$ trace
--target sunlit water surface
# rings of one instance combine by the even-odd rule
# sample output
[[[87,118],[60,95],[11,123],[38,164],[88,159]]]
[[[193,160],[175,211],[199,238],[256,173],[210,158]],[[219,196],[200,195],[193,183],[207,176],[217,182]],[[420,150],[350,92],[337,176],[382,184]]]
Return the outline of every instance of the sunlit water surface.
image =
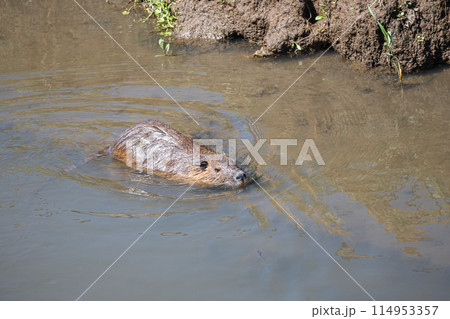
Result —
[[[199,126],[182,110],[72,1],[10,1],[1,1],[0,58],[0,186],[0,300],[75,300],[150,225],[166,210],[165,214],[81,299],[90,300],[370,300],[368,293],[378,300],[407,299],[450,299],[450,268],[449,203],[450,165],[448,94],[450,73],[446,67],[405,78],[403,89],[394,83],[396,78],[357,69],[334,54],[325,55],[253,125],[255,121],[319,56],[255,60],[248,57],[256,48],[238,43],[184,46],[173,42],[174,56],[160,58],[159,36],[148,23],[142,24],[101,1],[82,3],[88,11],[198,122]],[[247,169],[265,190],[253,183],[240,190],[207,189],[195,186],[171,206],[188,186],[140,174],[107,156],[88,160],[129,126],[148,118],[158,119],[196,138],[237,139],[238,162],[249,154],[240,139],[248,139],[254,144],[260,139],[268,139],[259,152],[268,165],[251,164]],[[300,166],[294,164],[305,139],[313,139],[326,164],[320,167],[313,158]],[[288,147],[287,165],[280,165],[279,146],[271,146],[268,140],[279,138],[298,139],[298,145]],[[352,276],[355,282],[329,257],[331,256]]]

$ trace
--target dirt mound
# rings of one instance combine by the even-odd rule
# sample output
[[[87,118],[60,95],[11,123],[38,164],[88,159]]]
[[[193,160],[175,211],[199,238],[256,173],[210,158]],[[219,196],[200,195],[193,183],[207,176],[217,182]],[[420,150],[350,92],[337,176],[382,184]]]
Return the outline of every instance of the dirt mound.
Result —
[[[384,36],[378,25],[367,9],[367,4],[374,1],[338,0],[303,0],[245,0],[241,1],[229,0],[206,1],[190,0],[178,0],[172,7],[179,15],[175,35],[180,38],[198,38],[222,40],[236,38],[243,38],[262,46],[255,54],[261,56],[268,56],[286,53],[302,54],[326,48],[330,46],[344,57],[358,62],[370,67],[388,66]],[[449,9],[446,1],[415,0],[417,1],[378,1],[371,6],[380,23],[392,34],[392,52],[400,62],[404,73],[427,68],[437,64],[450,62],[448,17]]]

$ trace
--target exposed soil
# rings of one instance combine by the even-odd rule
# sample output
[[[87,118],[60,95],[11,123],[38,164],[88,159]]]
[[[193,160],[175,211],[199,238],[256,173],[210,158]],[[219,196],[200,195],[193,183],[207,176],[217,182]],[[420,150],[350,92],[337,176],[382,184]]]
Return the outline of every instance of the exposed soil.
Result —
[[[330,46],[348,60],[358,61],[367,67],[388,67],[387,51],[384,45],[385,40],[379,27],[366,6],[374,1],[340,0],[218,0],[210,1],[188,0],[177,0],[171,8],[180,14],[174,36],[186,39],[210,39],[223,40],[237,38],[242,38],[262,46],[254,54],[258,56],[270,56],[289,53],[302,54],[324,49]],[[449,23],[449,0],[417,0],[401,1],[378,1],[371,6],[379,21],[392,35],[392,52],[400,62],[403,71],[408,72],[429,68],[437,64],[448,64],[450,60],[449,40],[450,36]],[[322,16],[321,20],[316,20],[316,16]]]

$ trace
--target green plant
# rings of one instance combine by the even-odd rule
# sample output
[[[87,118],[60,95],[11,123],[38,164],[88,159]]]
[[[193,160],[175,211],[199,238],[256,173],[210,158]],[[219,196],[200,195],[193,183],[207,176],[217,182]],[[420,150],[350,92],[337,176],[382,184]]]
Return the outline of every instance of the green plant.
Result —
[[[157,26],[161,31],[160,35],[167,36],[171,36],[177,19],[178,19],[177,13],[171,11],[171,7],[174,1],[166,0],[134,0],[143,3],[149,15],[146,20],[154,14],[156,17],[156,22]]]
[[[146,22],[153,14],[156,18],[156,25],[161,32],[159,33],[164,36],[171,36],[177,19],[178,17],[177,13],[172,11],[171,7],[174,2],[173,0],[133,0],[129,2],[133,2],[132,6],[121,13],[124,15],[128,15],[136,6],[138,4],[142,5],[149,15],[145,18],[138,20],[141,22]]]
[[[156,55],[156,57],[162,56],[166,56],[169,55],[170,45],[170,43],[166,43],[163,37],[158,40],[158,43],[160,47],[162,50],[163,54],[161,55]]]
[[[315,20],[318,21],[323,19],[327,17],[327,12],[323,9],[325,8],[320,8],[320,13],[321,11],[322,15],[319,15],[315,17]],[[325,5],[323,4],[319,5],[323,7]]]
[[[123,11],[122,12],[123,15],[127,15],[130,14],[131,10],[135,9],[136,3],[135,1],[132,6],[129,8]]]
[[[400,82],[401,84],[402,78],[402,71],[400,63],[397,57],[393,54],[392,47],[392,36],[390,31],[386,31],[386,30],[381,23],[380,23],[371,9],[368,5],[368,9],[370,13],[373,17],[377,23],[384,37],[385,41],[384,46],[387,52],[385,53],[388,57],[388,63],[389,67],[391,64],[391,60],[394,60],[394,66],[396,70]]]
[[[178,19],[177,13],[172,11],[171,7],[174,2],[173,0],[132,0],[133,4],[130,8],[122,12],[123,15],[128,15],[133,8],[134,10],[137,4],[141,5],[147,11],[148,15],[147,17],[139,20],[141,22],[145,22],[150,19],[153,15],[156,17],[156,26],[160,31],[160,35],[167,37],[171,36],[175,27],[176,20]],[[165,38],[159,38],[158,42],[163,54],[161,55],[156,55],[157,57],[161,56],[165,56],[169,55],[170,43],[166,43]]]
[[[404,1],[403,4],[399,4],[397,7],[397,18],[400,20],[402,20],[406,18],[404,10],[406,6],[406,8],[411,8],[412,6],[412,5],[411,1]]]
[[[300,45],[301,44],[296,43],[298,42],[292,41],[291,42],[291,48],[293,49],[295,48],[299,51],[303,50],[302,49]]]

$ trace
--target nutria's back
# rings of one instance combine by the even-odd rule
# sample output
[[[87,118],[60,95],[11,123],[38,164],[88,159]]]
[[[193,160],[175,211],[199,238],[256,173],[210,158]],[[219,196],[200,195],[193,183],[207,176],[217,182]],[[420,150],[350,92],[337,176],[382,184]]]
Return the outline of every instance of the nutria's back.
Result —
[[[201,183],[212,185],[224,185],[234,187],[242,186],[245,182],[246,177],[243,171],[235,165],[230,165],[228,157],[224,154],[218,154],[209,148],[200,145],[200,160],[196,162],[193,156],[194,150],[193,139],[184,135],[178,131],[163,123],[155,120],[148,120],[139,123],[125,130],[110,147],[110,152],[112,156],[133,168],[141,170],[150,170],[156,173],[167,173],[190,182],[197,180]]]

